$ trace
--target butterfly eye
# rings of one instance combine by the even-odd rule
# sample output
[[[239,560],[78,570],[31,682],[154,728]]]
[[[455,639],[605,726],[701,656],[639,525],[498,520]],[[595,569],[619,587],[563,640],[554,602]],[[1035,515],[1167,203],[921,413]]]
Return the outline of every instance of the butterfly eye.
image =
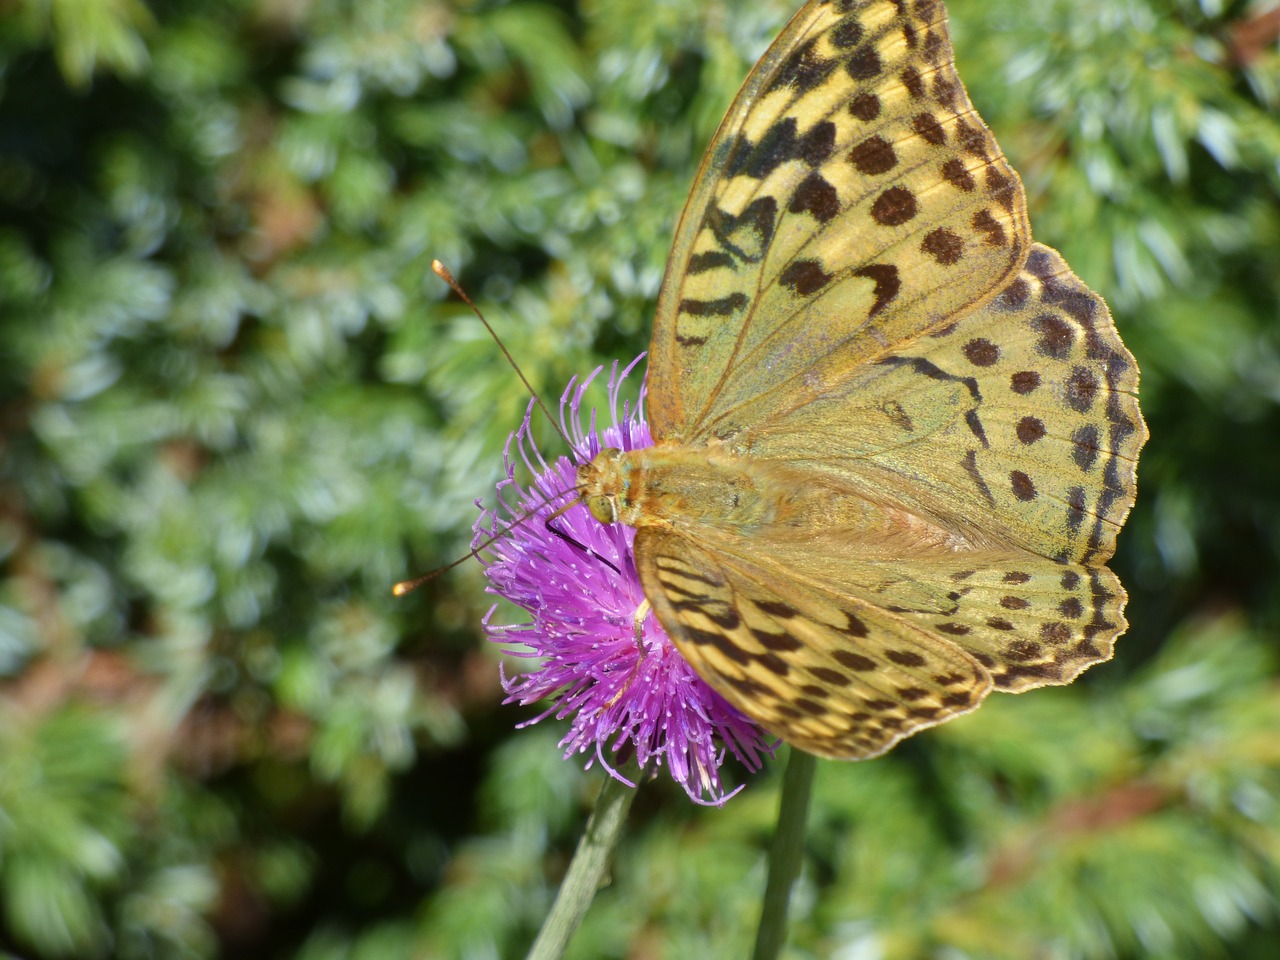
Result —
[[[587,498],[586,503],[588,510],[597,521],[603,524],[612,524],[618,522],[618,512],[615,498],[603,495],[592,495]]]

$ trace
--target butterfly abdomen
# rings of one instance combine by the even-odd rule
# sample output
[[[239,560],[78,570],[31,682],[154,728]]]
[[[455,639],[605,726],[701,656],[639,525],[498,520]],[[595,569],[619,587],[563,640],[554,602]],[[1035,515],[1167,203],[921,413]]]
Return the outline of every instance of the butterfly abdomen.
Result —
[[[676,529],[714,540],[718,532],[731,536],[760,535],[769,540],[804,539],[837,531],[852,552],[909,554],[924,550],[956,550],[970,546],[938,527],[893,505],[869,499],[817,473],[713,451],[661,444],[630,452],[607,451],[583,468],[584,500],[607,500],[608,508],[592,512],[603,522],[620,522],[637,527],[653,526]]]

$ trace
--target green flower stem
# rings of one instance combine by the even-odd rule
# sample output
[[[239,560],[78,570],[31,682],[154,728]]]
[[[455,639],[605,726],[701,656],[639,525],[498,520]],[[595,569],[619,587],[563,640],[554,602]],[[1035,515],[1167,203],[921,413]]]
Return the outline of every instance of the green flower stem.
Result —
[[[789,899],[794,883],[800,872],[816,759],[813,755],[792,747],[784,776],[779,807],[779,816],[770,852],[769,870],[760,922],[752,960],[776,960],[786,942]]]
[[[636,791],[610,776],[606,776],[595,805],[552,907],[528,955],[526,960],[558,960],[582,920],[603,880],[615,848],[621,836],[628,812]]]

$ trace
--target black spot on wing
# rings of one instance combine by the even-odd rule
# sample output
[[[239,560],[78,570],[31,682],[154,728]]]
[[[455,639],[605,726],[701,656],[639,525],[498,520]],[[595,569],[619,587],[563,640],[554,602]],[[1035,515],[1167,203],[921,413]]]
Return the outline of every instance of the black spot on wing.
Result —
[[[880,115],[882,105],[878,97],[872,93],[861,93],[849,103],[848,112],[857,119],[867,122],[877,119]]]
[[[994,308],[1004,312],[1009,312],[1022,308],[1030,297],[1030,286],[1023,277],[1018,277],[1013,281],[990,303]]]
[[[976,187],[976,183],[962,160],[955,157],[944,162],[941,171],[943,178],[955,188],[964,192],[972,192]]]
[[[1068,508],[1067,519],[1068,527],[1073,533],[1079,530],[1086,515],[1087,502],[1084,488],[1080,486],[1073,486],[1068,490],[1067,502]]]
[[[965,470],[989,504],[995,507],[995,500],[985,480],[978,469],[976,461],[976,451],[971,449],[966,452],[963,464]]]
[[[857,46],[864,37],[864,29],[861,23],[857,18],[850,17],[841,21],[831,32],[831,40],[833,45],[840,49],[850,49]]]
[[[740,215],[732,215],[717,207],[709,208],[704,220],[705,227],[711,230],[722,248],[740,261],[759,262],[773,239],[778,215],[778,204],[774,197],[766,196],[753,200]]]
[[[776,619],[794,619],[801,615],[798,610],[784,601],[757,600],[753,602],[759,610]]]
[[[686,298],[681,301],[679,307],[679,312],[699,317],[722,317],[731,316],[747,306],[749,299],[745,294],[735,293],[728,296],[712,300],[699,300]]]
[[[912,220],[920,210],[916,196],[909,188],[902,186],[894,186],[883,191],[873,202],[870,209],[871,217],[882,226],[899,226]]]
[[[925,96],[926,91],[922,76],[915,67],[908,66],[901,71],[899,78],[913,100],[920,100]]]
[[[946,135],[944,130],[932,113],[919,113],[912,119],[912,126],[915,132],[933,146],[943,145],[946,141]]]
[[[1068,405],[1079,412],[1086,413],[1091,407],[1100,388],[1096,377],[1091,370],[1083,366],[1076,366],[1066,383],[1064,393],[1064,399]]]
[[[1040,354],[1052,359],[1061,360],[1068,358],[1075,339],[1074,329],[1069,324],[1056,314],[1046,313],[1033,318],[1030,322],[1039,335],[1036,348]]]
[[[963,345],[962,352],[973,366],[988,367],[993,365],[998,361],[1000,354],[999,347],[986,338],[973,338]]]
[[[690,275],[695,275],[709,271],[713,269],[724,267],[734,268],[736,262],[730,254],[724,251],[711,251],[695,254],[690,257],[685,271]]]
[[[1016,372],[1011,375],[1010,382],[1011,390],[1020,395],[1025,395],[1031,393],[1041,385],[1041,375],[1036,371],[1030,370]]]
[[[1014,470],[1009,472],[1010,487],[1012,492],[1017,499],[1024,502],[1030,502],[1036,500],[1038,493],[1034,483],[1028,474],[1020,470]]]
[[[1097,459],[1099,452],[1099,430],[1092,424],[1086,424],[1075,431],[1072,436],[1073,449],[1072,456],[1075,463],[1085,472],[1091,470]]]
[[[864,176],[877,176],[893,170],[898,165],[898,159],[892,143],[877,135],[860,142],[851,149],[847,157],[850,164]]]
[[[840,212],[840,201],[836,190],[820,173],[812,172],[797,186],[788,207],[790,213],[808,213],[821,223],[827,223]]]
[[[988,246],[999,247],[1007,246],[1009,242],[1007,234],[1002,224],[987,210],[983,209],[974,214],[971,220],[971,224],[975,230],[983,236],[983,240]]]
[[[832,280],[834,276],[824,271],[819,261],[812,259],[801,259],[793,262],[784,269],[779,277],[779,283],[802,296],[809,296],[819,291]]]
[[[931,361],[922,357],[912,357],[892,355],[875,361],[879,364],[897,367],[902,366],[909,366],[913,372],[939,382],[952,382],[962,384],[974,400],[980,403],[983,398],[976,378],[971,376],[960,376],[946,372]]]
[[[989,444],[977,410],[971,409],[965,412],[965,420],[966,424],[974,436],[982,445],[984,449],[989,449]]]
[[[830,685],[841,687],[848,686],[852,681],[849,676],[836,670],[830,668],[818,666],[810,669],[810,673],[815,677]]]
[[[837,662],[855,672],[870,672],[878,669],[876,661],[866,656],[852,651],[842,650],[836,650],[832,656]]]
[[[921,244],[921,251],[931,256],[939,265],[950,266],[960,261],[964,254],[964,240],[954,232],[944,227],[940,227],[927,234]]]
[[[850,77],[856,81],[863,81],[875,79],[883,70],[883,63],[877,51],[871,45],[865,45],[856,51],[846,62],[846,70]]]
[[[765,649],[775,652],[793,652],[802,648],[803,644],[789,634],[765,631],[757,628],[751,628],[752,634]]]
[[[914,651],[891,649],[886,651],[886,657],[893,662],[902,666],[916,668],[923,667],[926,663],[925,657]]]
[[[836,627],[843,632],[852,637],[860,639],[866,637],[869,632],[867,627],[863,621],[851,612],[845,611],[846,623],[844,627]]]
[[[824,120],[815,124],[803,134],[799,134],[796,117],[787,117],[778,121],[755,142],[740,134],[729,143],[730,155],[725,171],[729,177],[744,175],[756,179],[764,179],[788,162],[800,159],[811,167],[817,167],[828,159],[835,145],[836,129],[834,122]]]
[[[1025,445],[1033,444],[1043,438],[1047,434],[1047,429],[1041,419],[1033,416],[1023,416],[1015,426],[1015,431],[1019,441]]]
[[[874,294],[875,300],[868,314],[868,320],[887,307],[897,296],[902,286],[897,267],[889,264],[871,264],[853,271],[852,275],[867,278],[874,282]]]
[[[792,88],[801,93],[808,92],[820,86],[839,64],[838,60],[821,57],[816,51],[817,37],[806,42],[793,51],[779,67],[769,85],[767,93],[786,87]]]

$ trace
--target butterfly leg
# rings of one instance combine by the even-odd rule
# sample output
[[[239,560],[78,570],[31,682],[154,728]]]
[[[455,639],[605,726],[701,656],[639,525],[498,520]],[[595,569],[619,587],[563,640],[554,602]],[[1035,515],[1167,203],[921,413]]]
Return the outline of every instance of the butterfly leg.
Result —
[[[635,634],[636,644],[639,655],[626,681],[619,690],[609,701],[602,710],[610,709],[627,693],[638,675],[645,656],[645,647],[643,641],[643,624],[651,612],[652,606],[646,597],[637,608],[633,616],[633,627]]]
[[[642,659],[644,655],[643,636],[643,625],[652,609],[650,602],[646,597],[637,608],[633,618],[633,622],[636,640]]]

